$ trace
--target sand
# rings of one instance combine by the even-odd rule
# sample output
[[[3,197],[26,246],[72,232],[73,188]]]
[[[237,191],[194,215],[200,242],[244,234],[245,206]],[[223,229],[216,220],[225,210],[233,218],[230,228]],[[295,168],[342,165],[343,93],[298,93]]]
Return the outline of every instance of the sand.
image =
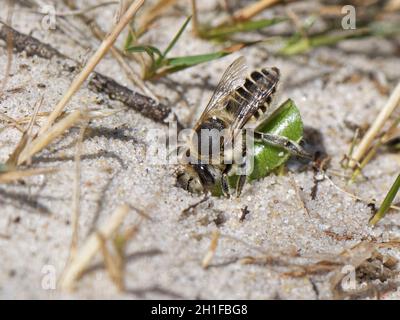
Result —
[[[126,292],[118,292],[105,270],[99,253],[96,257],[90,270],[78,283],[73,293],[67,293],[48,285],[46,276],[54,273],[59,278],[68,258],[72,231],[71,226],[75,145],[80,129],[74,128],[33,159],[33,167],[58,167],[57,173],[26,178],[23,183],[0,185],[0,298],[35,299],[58,298],[165,299],[275,299],[333,299],[329,281],[333,272],[295,278],[284,274],[293,270],[293,264],[308,264],[334,256],[364,240],[386,241],[400,236],[400,214],[393,210],[374,230],[367,225],[372,212],[367,203],[373,199],[380,203],[400,169],[400,158],[398,154],[381,151],[368,165],[363,172],[366,178],[348,187],[346,179],[330,173],[328,178],[321,177],[315,199],[310,198],[314,183],[314,172],[310,168],[302,170],[297,161],[291,161],[289,173],[283,176],[271,175],[259,181],[246,185],[239,199],[209,198],[187,214],[181,212],[203,199],[175,186],[176,165],[150,165],[145,162],[146,135],[150,130],[167,128],[106,97],[92,92],[84,85],[68,105],[67,111],[82,108],[109,108],[123,110],[109,117],[91,121],[83,144],[81,190],[81,214],[79,222],[79,245],[83,243],[88,234],[104,222],[120,204],[127,203],[146,212],[152,218],[143,222],[136,237],[129,242],[127,249]],[[378,74],[391,90],[400,78],[400,57],[396,56],[394,43],[381,39],[364,41],[347,41],[335,48],[320,48],[308,55],[285,58],[273,56],[264,42],[218,60],[188,69],[147,85],[178,115],[184,124],[206,104],[224,69],[239,55],[245,56],[250,69],[266,66],[278,66],[282,73],[281,101],[290,97],[296,102],[301,112],[305,126],[317,130],[323,136],[323,145],[331,159],[331,169],[343,173],[339,163],[348,150],[354,131],[349,124],[363,126],[372,122],[389,96],[379,91],[369,74]],[[0,111],[15,119],[30,115],[39,96],[45,96],[41,111],[50,111],[68,87],[73,76],[62,70],[57,62],[15,53],[6,90],[21,87],[21,91],[7,91],[0,101]],[[39,24],[41,16],[27,12],[25,8],[17,6],[13,21],[13,27],[55,47],[67,55],[79,60],[87,60],[89,44],[97,45],[86,26],[76,18],[70,19],[82,32],[80,46],[73,40],[80,34],[76,31],[70,37],[59,31],[43,31]],[[142,40],[163,48],[184,20],[184,13],[190,10],[181,4],[180,10],[170,10]],[[187,31],[171,53],[175,56],[216,50],[220,46],[195,38]],[[0,134],[0,162],[4,162],[20,138],[19,130],[2,124]],[[113,58],[108,55],[96,69],[130,88],[134,88]],[[209,268],[204,269],[201,264],[216,228],[221,234],[216,252]],[[113,14],[113,6],[96,10],[96,21],[107,31]],[[244,264],[242,259],[249,257],[274,257],[282,262]],[[213,14],[214,1],[201,2],[205,20]],[[128,228],[138,221],[138,214],[131,210],[123,225]],[[0,70],[5,70],[7,59],[6,50],[3,43],[0,49]],[[400,292],[395,285],[383,298],[400,299]],[[282,6],[264,13],[266,17],[283,11]],[[373,281],[379,287],[399,280],[395,277],[387,282]],[[400,258],[399,250],[388,248],[385,252]],[[357,201],[338,187],[367,200]],[[244,220],[240,219],[244,206],[249,211]],[[83,8],[98,1],[82,1]],[[361,75],[357,80],[349,81],[353,75]],[[69,10],[57,3],[57,9]],[[7,14],[1,9],[1,20]]]

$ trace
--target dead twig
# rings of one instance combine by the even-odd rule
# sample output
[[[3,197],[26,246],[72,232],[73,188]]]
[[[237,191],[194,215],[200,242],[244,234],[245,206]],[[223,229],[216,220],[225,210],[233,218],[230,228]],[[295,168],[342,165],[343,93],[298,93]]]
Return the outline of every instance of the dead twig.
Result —
[[[0,39],[6,41],[8,33],[11,33],[13,38],[13,48],[18,52],[25,52],[27,56],[38,56],[46,59],[50,59],[54,57],[67,58],[67,57],[49,45],[41,42],[35,38],[21,33],[9,26],[0,21],[1,26],[0,31]]]
[[[110,99],[120,101],[125,105],[139,112],[144,116],[160,123],[165,123],[165,120],[170,116],[172,112],[170,108],[162,104],[159,104],[154,100],[131,90],[121,85],[112,79],[108,77],[95,73],[90,82],[89,83],[89,87],[92,91],[104,93],[108,95]]]

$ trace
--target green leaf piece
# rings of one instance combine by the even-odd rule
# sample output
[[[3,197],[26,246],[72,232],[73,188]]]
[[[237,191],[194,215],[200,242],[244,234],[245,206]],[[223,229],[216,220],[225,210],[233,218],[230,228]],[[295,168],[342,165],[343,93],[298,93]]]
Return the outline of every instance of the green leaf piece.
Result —
[[[155,55],[161,57],[162,55],[161,51],[157,48],[153,46],[147,45],[139,45],[137,46],[131,46],[126,49],[127,52],[146,52],[154,61]]]
[[[295,142],[300,142],[303,135],[303,125],[300,113],[297,107],[293,101],[289,99],[282,104],[269,118],[258,126],[256,130],[260,132],[268,133],[283,136]],[[266,176],[284,163],[289,159],[290,155],[288,152],[281,148],[262,143],[257,143],[256,141],[254,148],[254,165],[252,173],[249,175],[248,180],[257,180]]]
[[[359,29],[359,30],[348,32],[343,32],[335,34],[330,34],[328,33],[320,35],[305,38],[303,37],[299,39],[297,35],[295,39],[290,39],[288,42],[279,52],[281,55],[285,55],[287,56],[300,54],[305,53],[309,51],[314,48],[324,46],[331,46],[336,44],[343,40],[360,37],[368,34],[368,30],[364,29]]]
[[[191,19],[191,16],[189,16],[185,21],[184,23],[167,47],[164,51],[162,55],[162,57],[166,57],[166,55],[170,52],[177,42],[186,28],[189,23]]]
[[[275,112],[267,119],[258,126],[256,130],[260,132],[278,135],[286,137],[295,142],[300,142],[303,136],[303,125],[300,113],[297,107],[293,101],[289,99],[279,106]],[[247,178],[247,181],[257,180],[265,177],[285,163],[289,159],[290,155],[288,152],[281,148],[262,143],[255,142],[254,149],[254,161],[252,171]],[[233,175],[228,178],[229,185],[234,190],[239,176]],[[220,183],[216,183],[214,189],[210,192],[215,196],[221,196],[222,194]]]
[[[133,31],[130,31],[127,36],[125,40],[124,46],[124,50],[127,51],[128,51],[129,47],[133,46],[134,42],[135,44],[136,38],[136,37]]]
[[[223,51],[217,51],[219,52],[197,55],[187,56],[170,58],[165,61],[167,65],[176,67],[177,66],[183,66],[187,67],[196,65],[202,63],[211,61],[220,58],[229,54],[231,52]]]

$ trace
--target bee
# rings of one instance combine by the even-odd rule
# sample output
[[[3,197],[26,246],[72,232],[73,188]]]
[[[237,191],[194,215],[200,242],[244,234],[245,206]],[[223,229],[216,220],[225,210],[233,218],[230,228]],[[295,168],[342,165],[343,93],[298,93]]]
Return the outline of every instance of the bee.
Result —
[[[210,192],[214,195],[224,195],[228,197],[234,192],[239,197],[246,181],[260,178],[266,175],[273,169],[284,162],[291,155],[310,158],[309,154],[298,144],[302,138],[303,130],[300,114],[292,101],[288,100],[274,111],[272,103],[277,90],[280,77],[280,70],[274,67],[254,71],[246,78],[247,68],[244,57],[239,57],[225,71],[218,85],[205,109],[193,128],[192,133],[187,142],[179,151],[181,162],[184,168],[177,174],[177,185],[193,193]],[[254,141],[253,153],[249,154],[247,141],[244,137],[251,128]],[[203,144],[208,138],[202,135],[203,131],[211,132],[212,147],[202,148]],[[292,127],[281,125],[276,127],[271,119],[278,120],[278,124],[292,122]],[[219,146],[219,151],[210,154],[214,145]],[[249,167],[251,162],[252,169],[248,171]],[[248,161],[248,157],[252,157],[252,161]]]

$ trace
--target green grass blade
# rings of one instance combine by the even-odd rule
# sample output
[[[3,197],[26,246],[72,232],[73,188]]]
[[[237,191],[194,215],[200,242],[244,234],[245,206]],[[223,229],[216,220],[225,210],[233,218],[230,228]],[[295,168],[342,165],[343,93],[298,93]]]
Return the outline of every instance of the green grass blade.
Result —
[[[220,58],[230,54],[239,50],[246,46],[248,44],[239,43],[216,52],[196,55],[185,56],[179,57],[175,57],[164,59],[161,67],[159,71],[154,75],[150,78],[159,78],[169,74],[174,73],[193,66]]]
[[[400,34],[400,23],[380,22],[372,22],[374,23],[370,23],[368,27],[373,35],[378,36],[387,37],[391,36],[398,35]]]
[[[136,46],[131,46],[127,48],[126,47],[126,51],[131,53],[134,52],[146,52],[154,62],[155,59],[155,55],[157,55],[159,57],[163,56],[162,55],[161,51],[157,48],[153,46],[147,45],[140,45]]]
[[[360,29],[355,31],[349,32],[344,32],[336,34],[324,34],[307,38],[300,38],[295,41],[294,42],[292,38],[287,44],[287,45],[278,52],[283,55],[293,55],[305,53],[314,48],[324,46],[330,46],[334,45],[343,40],[364,36],[368,34],[368,30],[364,29]]]
[[[185,21],[184,23],[178,32],[172,40],[164,51],[162,55],[163,58],[166,57],[166,56],[175,45],[176,43],[179,39],[189,23],[191,19],[191,16],[189,16]]]
[[[400,174],[399,174],[396,179],[382,203],[379,209],[369,222],[369,224],[373,226],[384,217],[386,213],[390,207],[400,187]]]
[[[188,67],[196,65],[202,63],[214,60],[222,57],[230,53],[231,52],[223,51],[217,51],[219,52],[205,54],[188,56],[169,58],[171,59],[166,59],[167,63],[167,65],[175,67],[178,66],[183,66]]]
[[[206,38],[216,38],[225,37],[237,33],[244,32],[248,32],[257,30],[274,25],[287,20],[286,18],[275,18],[271,19],[265,19],[257,20],[253,21],[239,22],[235,24],[222,26],[203,30],[201,35]]]
[[[124,50],[127,51],[129,47],[133,46],[133,45],[136,41],[136,37],[133,31],[131,30],[130,30],[127,37],[126,37],[124,45]]]
[[[170,74],[174,73],[193,66],[206,62],[220,58],[231,53],[232,52],[226,51],[217,52],[208,54],[189,56],[171,58],[164,61],[165,68],[156,75],[156,79],[157,78]]]

